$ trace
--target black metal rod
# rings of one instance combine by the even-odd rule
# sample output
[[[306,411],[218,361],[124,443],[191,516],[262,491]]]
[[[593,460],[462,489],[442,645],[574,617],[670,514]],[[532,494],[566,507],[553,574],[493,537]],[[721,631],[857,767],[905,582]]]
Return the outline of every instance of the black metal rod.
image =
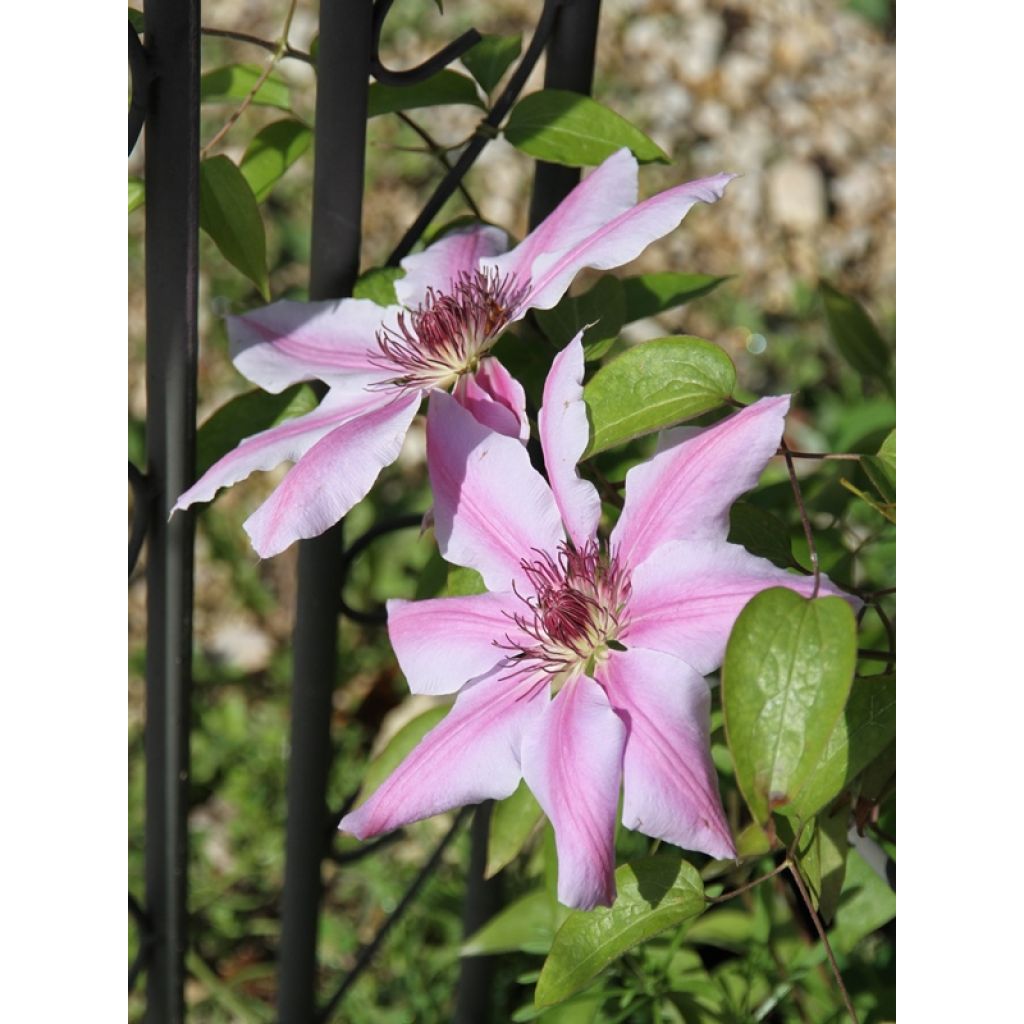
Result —
[[[146,7],[146,41],[150,64],[157,70],[148,95],[146,128],[147,470],[153,513],[149,524],[147,570],[145,907],[153,928],[153,943],[147,967],[146,1018],[151,1024],[170,1024],[184,1019],[184,957],[187,941],[187,814],[188,810],[194,519],[188,511],[167,519],[171,504],[194,480],[197,343],[200,0],[151,0]]]
[[[560,10],[547,47],[544,88],[565,90],[589,95],[592,89],[597,35],[601,0],[572,0]],[[537,162],[530,212],[530,228],[534,228],[549,215],[580,180],[580,169],[542,162]]]
[[[331,757],[330,726],[332,694],[338,670],[338,598],[342,582],[342,523],[320,536],[300,543],[294,644],[295,658],[287,794],[286,856],[280,955],[279,1013],[282,1024],[312,1024],[316,1008],[317,937],[322,895],[321,865],[328,848],[325,836],[327,778]],[[359,269],[368,87],[372,29],[372,0],[349,0],[321,4],[316,109],[317,140],[314,173],[310,300],[349,295]]]
[[[374,5],[371,68],[373,75],[379,82],[394,86],[410,85],[423,81],[437,73],[481,41],[483,37],[476,30],[471,28],[430,58],[415,67],[398,71],[390,70],[381,62],[379,52],[380,39],[384,21],[395,0],[376,0]]]

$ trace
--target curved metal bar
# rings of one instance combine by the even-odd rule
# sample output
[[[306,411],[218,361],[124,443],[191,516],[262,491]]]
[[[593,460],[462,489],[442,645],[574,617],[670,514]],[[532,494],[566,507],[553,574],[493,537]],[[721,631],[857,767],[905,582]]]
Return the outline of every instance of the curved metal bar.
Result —
[[[135,500],[135,506],[132,522],[128,550],[128,576],[132,575],[148,531],[150,515],[150,491],[148,478],[129,460],[128,467],[128,476]]]
[[[395,0],[376,0],[373,9],[371,63],[371,71],[375,79],[383,84],[397,86],[414,84],[425,80],[444,68],[482,40],[481,34],[475,29],[468,30],[433,56],[416,67],[397,71],[390,70],[380,61],[379,48],[384,21]]]
[[[134,26],[128,21],[128,56],[132,87],[132,94],[128,116],[128,153],[131,154],[139,137],[146,117],[149,86],[152,76],[148,55]]]
[[[423,519],[423,514],[408,514],[376,526],[362,534],[342,555],[341,570],[342,589],[345,584],[349,570],[356,557],[360,554],[373,542],[383,536],[395,531],[421,526]],[[357,623],[367,625],[383,625],[387,622],[385,609],[380,607],[371,611],[365,611],[352,608],[345,600],[343,594],[339,592],[339,610],[342,615]]]

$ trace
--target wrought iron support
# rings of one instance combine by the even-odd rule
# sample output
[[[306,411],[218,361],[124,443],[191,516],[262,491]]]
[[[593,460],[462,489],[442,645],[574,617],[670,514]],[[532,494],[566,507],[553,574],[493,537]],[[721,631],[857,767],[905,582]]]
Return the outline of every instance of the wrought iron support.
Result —
[[[294,646],[295,654],[287,795],[285,874],[280,955],[279,1013],[282,1024],[312,1024],[316,1011],[317,935],[323,888],[321,866],[328,849],[326,787],[331,755],[330,731],[331,701],[338,668],[338,602],[342,579],[342,527],[340,523],[319,537],[300,543]],[[319,41],[311,262],[310,300],[334,298],[350,294],[359,268],[368,86],[372,37],[372,0],[322,3]]]

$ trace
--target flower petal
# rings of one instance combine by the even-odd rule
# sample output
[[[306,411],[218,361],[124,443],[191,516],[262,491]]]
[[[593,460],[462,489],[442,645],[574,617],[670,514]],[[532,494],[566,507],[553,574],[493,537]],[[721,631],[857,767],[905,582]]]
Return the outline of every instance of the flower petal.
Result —
[[[537,418],[546,471],[565,526],[575,546],[579,549],[595,538],[601,511],[601,502],[596,488],[588,481],[580,479],[576,466],[589,442],[590,429],[583,397],[584,356],[581,331],[554,360],[545,383],[542,407]]]
[[[519,441],[486,428],[445,392],[431,392],[427,429],[427,456],[434,498],[435,531],[442,555],[449,561],[479,570],[489,590],[508,592],[516,579],[522,591],[531,592],[519,562],[537,550],[554,555],[564,536],[559,513],[549,486],[531,464],[525,448]]]
[[[598,231],[607,223],[629,210],[636,204],[638,192],[637,162],[628,149],[624,148],[613,154],[578,184],[550,215],[516,247],[505,255],[485,262],[498,268],[501,275],[512,274],[524,284],[530,280],[537,257],[543,254],[562,254]]]
[[[606,221],[581,240],[556,252],[547,252],[534,259],[530,271],[530,289],[522,302],[521,311],[531,308],[550,309],[560,300],[579,271],[586,267],[604,269],[622,266],[639,256],[648,245],[675,229],[692,206],[699,201],[711,203],[720,199],[733,175],[720,174],[672,188],[650,198]]]
[[[243,525],[256,551],[264,558],[281,552],[296,540],[317,536],[336,523],[367,494],[382,469],[397,458],[409,426],[419,407],[421,395],[416,393],[401,395],[344,423],[321,439],[299,460],[272,494]]]
[[[479,422],[505,435],[525,441],[529,438],[529,426],[524,389],[495,357],[482,358],[476,373],[461,376],[452,394],[457,401],[472,413]]]
[[[477,682],[460,693],[450,713],[433,728],[364,804],[342,818],[338,828],[365,839],[462,805],[510,796],[521,779],[520,754],[523,734],[537,722],[546,701],[546,690],[534,680],[509,681],[498,674]]]
[[[384,317],[397,312],[395,308],[384,308],[369,300],[348,299],[314,302],[279,301],[263,308],[227,318],[227,327],[233,361],[240,372],[265,390],[276,393],[299,381],[318,379],[332,383],[353,373],[367,374],[374,380],[386,379],[395,373],[380,366],[383,356],[376,342],[376,333]]]
[[[379,392],[341,387],[331,389],[316,409],[245,439],[207,470],[175,503],[174,510],[184,509],[196,502],[210,500],[221,487],[229,486],[246,478],[254,471],[273,469],[283,461],[300,459],[308,450],[326,435],[349,420],[359,417],[388,403],[391,397]]]
[[[625,564],[636,567],[658,547],[669,540],[694,539],[725,539],[728,532],[728,509],[738,496],[755,486],[763,469],[777,449],[782,435],[789,399],[788,395],[763,399],[690,438],[657,453],[652,459],[630,470],[626,476],[625,506],[611,537],[611,544]]]
[[[613,653],[601,673],[612,705],[627,724],[624,760],[624,794],[622,823],[626,827],[669,842],[684,849],[703,852],[717,858],[735,857],[735,849],[720,801],[715,770],[710,754],[709,733],[710,691],[706,681],[694,668],[675,658],[652,651],[635,649]]]
[[[583,676],[566,684],[552,700],[545,703],[540,719],[523,740],[523,777],[554,827],[558,861],[558,899],[563,905],[583,909],[612,904],[615,896],[614,871],[614,835],[626,729],[601,687],[593,679]]]
[[[754,595],[770,587],[784,586],[809,597],[813,589],[813,578],[796,575],[748,552],[740,546],[719,541],[673,541],[661,546],[631,574],[632,592],[629,605],[630,622],[622,640],[629,647],[647,648],[668,653],[687,662],[704,675],[720,667],[730,632],[741,610]],[[839,590],[822,575],[819,596],[839,595],[858,608],[859,600]]]
[[[408,307],[415,308],[425,300],[428,288],[443,292],[449,292],[451,283],[464,273],[471,274],[478,269],[480,260],[504,253],[508,246],[508,236],[502,229],[489,225],[474,225],[466,229],[450,232],[420,252],[401,260],[401,266],[407,274],[394,283],[399,302]]]
[[[471,596],[447,597],[415,601],[391,600],[387,602],[389,636],[400,666],[413,693],[435,695],[456,692],[467,682],[487,673],[508,659],[509,651],[497,646],[521,635],[512,617],[524,609],[523,602],[513,594],[485,593]]]

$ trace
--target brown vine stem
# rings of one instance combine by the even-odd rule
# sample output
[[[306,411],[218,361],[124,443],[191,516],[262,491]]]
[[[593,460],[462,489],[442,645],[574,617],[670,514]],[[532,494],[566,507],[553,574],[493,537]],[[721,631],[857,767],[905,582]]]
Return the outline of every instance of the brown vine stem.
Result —
[[[795,862],[787,861],[789,869],[817,932],[823,944],[832,969],[833,975],[840,991],[848,1013],[854,1024],[859,1024],[859,1020],[842,978],[830,944],[820,918],[813,906],[806,884]]]
[[[829,460],[860,461],[863,456],[855,453],[812,453],[789,450],[789,455],[794,458],[817,460]],[[784,446],[777,451],[777,455],[785,455],[786,451]]]
[[[298,0],[291,0],[285,18],[280,39],[276,45],[270,60],[246,96],[221,128],[200,151],[200,158],[205,159],[209,153],[226,135],[253,101],[258,92],[288,49],[288,36]]]
[[[816,599],[819,593],[821,576],[820,565],[812,530],[793,462],[793,454],[782,439],[780,449],[784,457],[808,546],[814,581],[811,599]]]
[[[717,904],[726,902],[756,887],[762,883],[778,875],[792,865],[788,858],[770,872],[735,889],[715,897],[704,897],[709,904]]]
[[[277,51],[279,44],[250,34],[231,30],[203,27],[201,31],[203,35],[243,42],[258,46],[273,53]],[[286,44],[282,57],[296,59],[314,66],[315,62],[310,54]]]
[[[448,159],[445,147],[440,146],[431,135],[403,111],[397,111],[398,117],[424,141],[430,152],[447,172],[451,169],[451,164]],[[458,189],[476,218],[482,221],[484,218],[479,208],[462,180],[459,181]]]

